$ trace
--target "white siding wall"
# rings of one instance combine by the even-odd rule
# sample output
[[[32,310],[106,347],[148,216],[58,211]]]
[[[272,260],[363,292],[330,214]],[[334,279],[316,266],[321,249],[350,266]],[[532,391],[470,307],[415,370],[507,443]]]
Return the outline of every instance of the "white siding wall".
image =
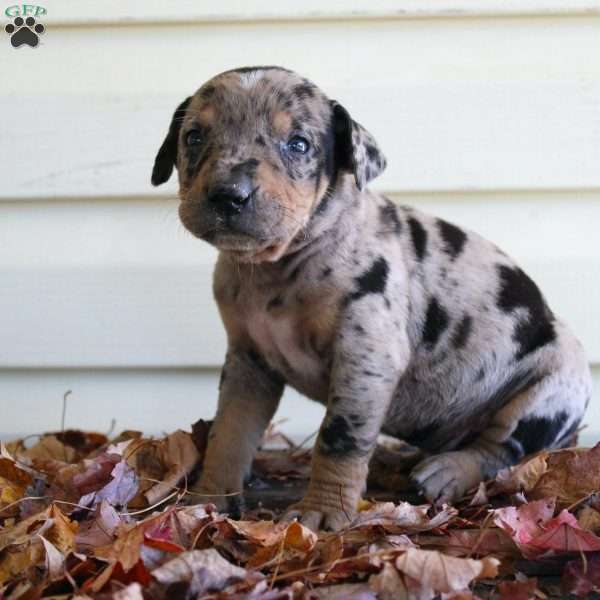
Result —
[[[209,288],[214,251],[187,235],[177,221],[174,183],[153,190],[148,182],[153,159],[177,103],[217,71],[248,64],[281,64],[307,75],[343,104],[378,137],[391,165],[375,186],[397,198],[481,232],[516,257],[541,285],[555,310],[570,322],[586,346],[594,369],[597,391],[588,418],[588,440],[600,437],[600,26],[600,0],[390,0],[277,2],[273,0],[169,3],[147,1],[76,3],[60,0],[47,2],[46,30],[40,47],[15,49],[0,39],[0,60],[5,70],[0,90],[0,357],[0,433],[31,432],[58,426],[62,393],[72,388],[68,425],[107,428],[113,417],[123,426],[166,431],[214,413],[217,369],[224,355],[224,338]],[[289,418],[287,430],[299,437],[316,429],[322,409],[289,393],[280,414]]]

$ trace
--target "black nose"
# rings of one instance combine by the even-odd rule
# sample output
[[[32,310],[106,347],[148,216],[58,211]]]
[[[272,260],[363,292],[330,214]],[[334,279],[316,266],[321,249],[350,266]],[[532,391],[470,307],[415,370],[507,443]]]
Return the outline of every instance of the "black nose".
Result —
[[[227,215],[232,215],[240,213],[249,200],[249,196],[245,196],[231,191],[220,191],[211,194],[208,199],[211,204],[220,212],[222,212]]]
[[[226,182],[216,185],[211,189],[208,196],[208,200],[216,210],[226,215],[234,215],[239,213],[248,205],[253,192],[252,183],[251,179],[247,176],[237,176]]]

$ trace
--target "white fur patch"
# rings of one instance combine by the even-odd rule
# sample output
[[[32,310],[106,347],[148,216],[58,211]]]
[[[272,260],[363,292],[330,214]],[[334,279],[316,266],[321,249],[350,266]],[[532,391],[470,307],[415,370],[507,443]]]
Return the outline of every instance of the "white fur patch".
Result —
[[[264,77],[264,71],[260,70],[256,70],[254,71],[247,72],[239,75],[239,81],[241,86],[247,89],[254,87],[258,81]]]

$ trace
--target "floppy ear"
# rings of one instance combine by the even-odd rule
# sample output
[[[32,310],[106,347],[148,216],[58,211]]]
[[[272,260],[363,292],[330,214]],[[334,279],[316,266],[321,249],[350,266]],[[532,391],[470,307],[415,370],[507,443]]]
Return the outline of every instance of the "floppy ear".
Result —
[[[167,135],[162,144],[156,156],[151,178],[152,185],[157,186],[166,182],[171,176],[173,169],[177,162],[177,154],[179,133],[183,117],[192,97],[188,97],[178,106],[173,115]]]
[[[331,101],[335,136],[335,154],[338,167],[354,174],[357,187],[361,189],[370,181],[379,175],[385,169],[387,161],[374,138],[365,128],[351,118],[346,109],[335,101]]]

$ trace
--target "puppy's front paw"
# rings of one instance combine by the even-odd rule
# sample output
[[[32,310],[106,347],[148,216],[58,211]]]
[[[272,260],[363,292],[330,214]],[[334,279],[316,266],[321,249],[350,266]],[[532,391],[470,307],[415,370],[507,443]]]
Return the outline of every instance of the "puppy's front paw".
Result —
[[[308,528],[316,532],[320,530],[334,531],[338,531],[347,526],[356,515],[355,507],[329,506],[309,498],[306,498],[301,501],[291,506],[283,515],[280,520],[285,521],[289,521],[296,519]]]
[[[482,479],[479,461],[467,451],[457,451],[435,455],[422,461],[415,466],[411,473],[411,478],[417,485],[429,501],[439,505],[446,503],[452,503],[462,498],[469,489],[476,486]]]

